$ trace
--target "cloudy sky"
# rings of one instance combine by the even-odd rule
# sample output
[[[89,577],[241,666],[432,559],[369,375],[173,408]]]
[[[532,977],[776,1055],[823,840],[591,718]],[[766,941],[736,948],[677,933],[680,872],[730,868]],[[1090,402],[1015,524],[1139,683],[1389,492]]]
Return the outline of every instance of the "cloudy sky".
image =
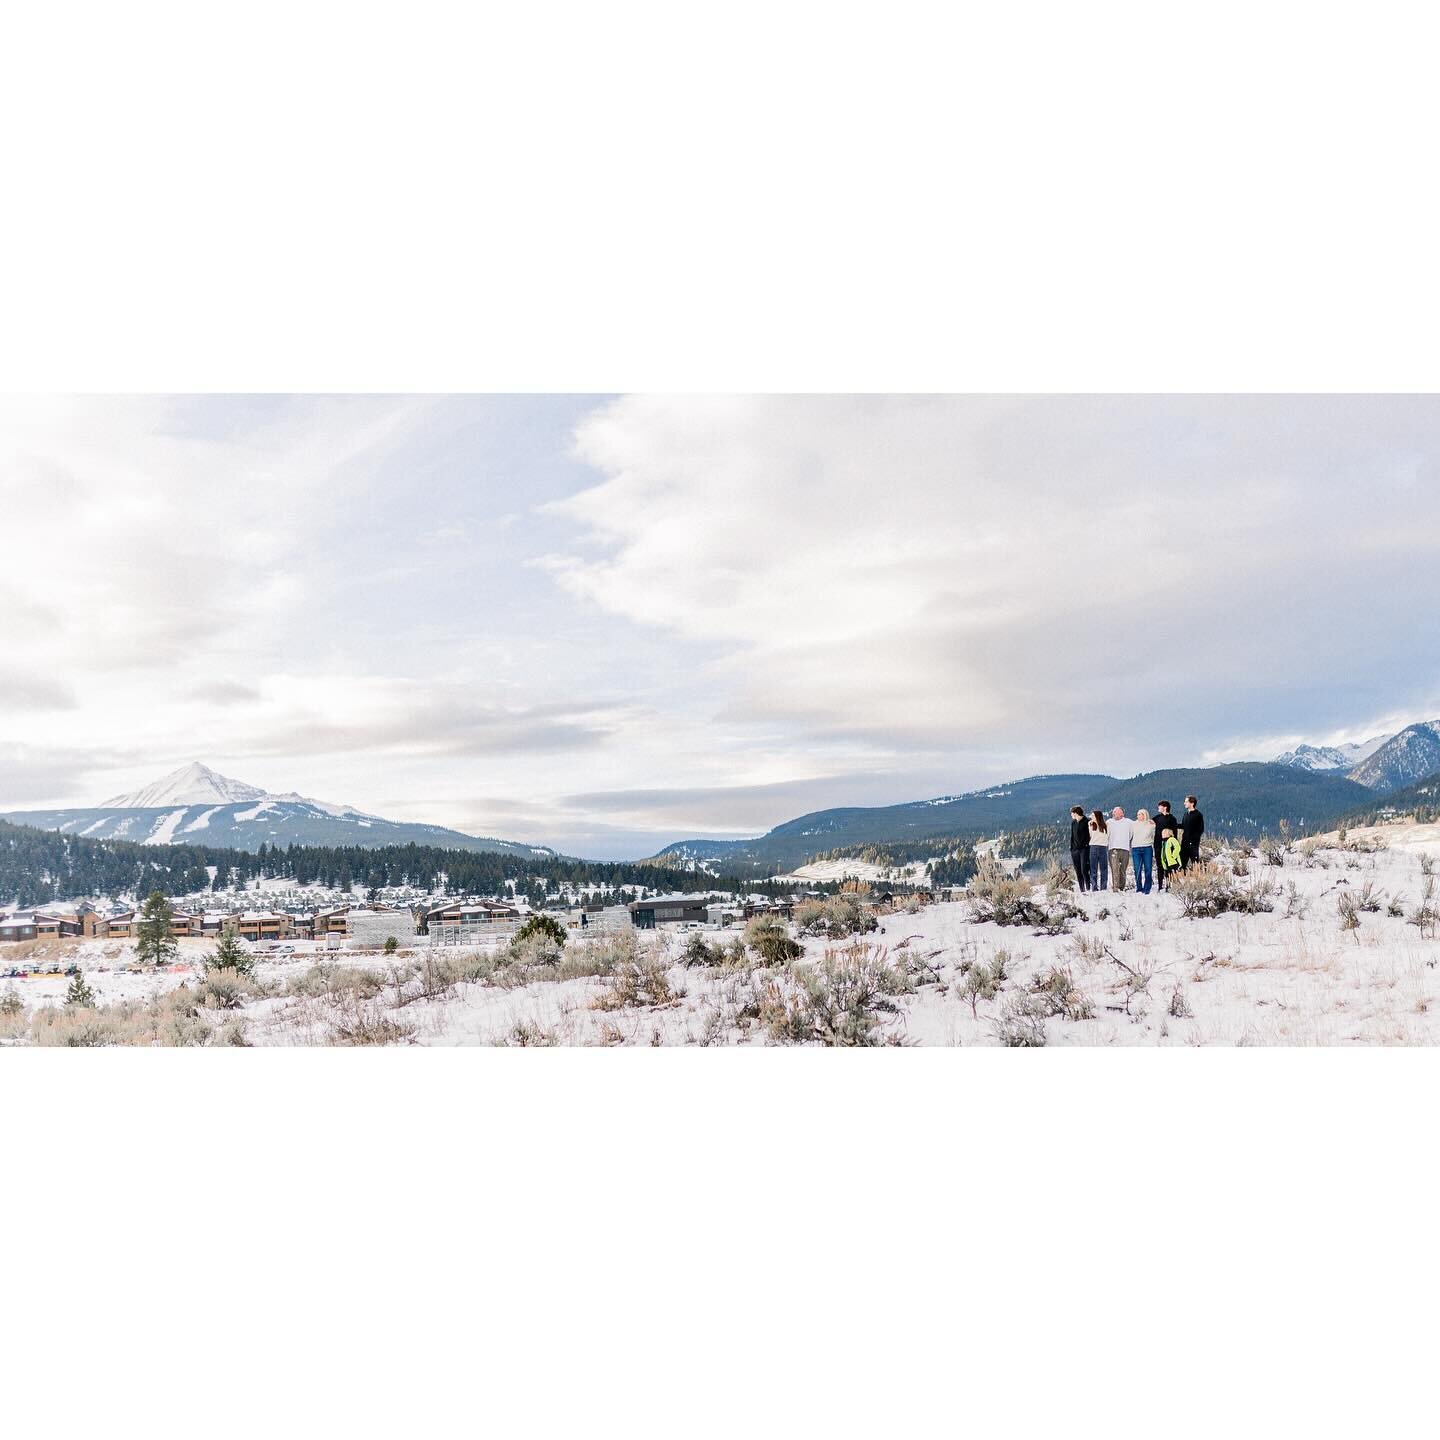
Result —
[[[1133,773],[1162,765],[1270,755],[1296,741],[1352,738],[1439,711],[1440,401],[1427,398],[520,397],[16,398],[0,401],[0,612],[6,652],[0,695],[0,809],[93,804],[193,759],[265,787],[594,855],[637,855],[678,837],[755,833],[811,808],[923,798],[1047,769]]]

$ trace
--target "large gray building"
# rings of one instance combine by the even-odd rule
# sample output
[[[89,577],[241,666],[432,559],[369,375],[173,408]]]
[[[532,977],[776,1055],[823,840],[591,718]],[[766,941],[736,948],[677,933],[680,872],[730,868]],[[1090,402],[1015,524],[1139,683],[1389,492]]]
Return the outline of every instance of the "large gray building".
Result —
[[[710,897],[703,895],[669,895],[634,901],[629,906],[632,924],[638,929],[653,929],[660,925],[707,921],[707,904]]]

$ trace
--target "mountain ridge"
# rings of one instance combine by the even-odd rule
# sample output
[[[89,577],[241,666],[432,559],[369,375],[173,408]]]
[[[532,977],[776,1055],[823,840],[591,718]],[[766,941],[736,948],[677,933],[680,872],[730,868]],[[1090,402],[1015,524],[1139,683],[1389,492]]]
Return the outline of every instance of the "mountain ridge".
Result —
[[[799,816],[753,838],[734,840],[689,839],[671,843],[649,858],[656,863],[723,864],[761,869],[789,869],[829,850],[985,836],[1063,820],[1072,804],[1107,810],[1119,803],[1130,812],[1168,798],[1179,813],[1185,794],[1197,793],[1211,830],[1250,833],[1277,828],[1282,817],[1298,829],[1327,821],[1367,801],[1366,788],[1344,776],[1267,762],[1236,762],[1227,765],[1156,770],[1125,779],[1086,773],[1036,775],[960,795],[880,807],[840,807]]]
[[[439,825],[391,820],[290,792],[272,793],[194,761],[158,779],[96,807],[2,812],[0,818],[22,825],[100,840],[125,840],[154,845],[197,843],[254,852],[264,845],[360,846],[370,848],[407,843],[556,858],[552,847],[471,835]]]
[[[1440,769],[1440,719],[1409,725],[1393,736],[1347,773],[1350,778],[1371,789],[1383,793],[1394,791],[1421,781]]]

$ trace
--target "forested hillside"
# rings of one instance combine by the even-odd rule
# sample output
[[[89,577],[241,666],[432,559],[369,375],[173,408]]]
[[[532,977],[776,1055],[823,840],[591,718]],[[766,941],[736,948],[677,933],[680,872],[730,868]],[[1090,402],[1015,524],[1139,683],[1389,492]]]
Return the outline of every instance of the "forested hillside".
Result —
[[[690,859],[736,871],[790,869],[816,857],[859,858],[881,850],[913,860],[937,855],[963,839],[981,839],[1032,828],[1063,830],[1071,804],[1108,809],[1119,803],[1132,815],[1141,805],[1153,811],[1158,799],[1169,798],[1178,813],[1186,793],[1197,793],[1211,831],[1249,835],[1276,829],[1283,818],[1297,831],[1331,824],[1337,816],[1373,798],[1364,787],[1338,774],[1312,772],[1277,763],[1247,762],[1217,766],[1162,770],[1125,779],[1093,774],[1062,774],[1034,776],[963,795],[883,807],[851,807],[815,812],[781,824],[757,839],[730,841],[690,840],[666,848],[656,858],[659,863]]]
[[[443,882],[451,893],[498,894],[511,879],[523,892],[535,878],[556,885],[643,885],[654,888],[689,889],[697,878],[689,872],[652,864],[609,862],[408,845],[373,848],[297,846],[273,848],[262,845],[257,853],[196,845],[139,845],[121,841],[97,841],[0,822],[0,903],[37,904],[55,900],[142,893],[155,889],[174,895],[209,889],[222,891],[235,883],[261,878],[282,878],[363,893],[372,887],[409,886],[428,892]]]
[[[1440,771],[1414,784],[1387,794],[1371,796],[1367,803],[1358,806],[1342,817],[1344,823],[1353,826],[1373,824],[1397,815],[1412,815],[1421,823],[1433,823],[1440,814]]]

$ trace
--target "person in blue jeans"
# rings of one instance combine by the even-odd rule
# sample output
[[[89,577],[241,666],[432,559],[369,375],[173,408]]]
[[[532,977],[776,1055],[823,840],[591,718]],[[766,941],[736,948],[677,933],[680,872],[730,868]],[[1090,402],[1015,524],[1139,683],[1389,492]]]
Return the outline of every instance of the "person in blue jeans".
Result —
[[[1099,809],[1092,811],[1089,821],[1091,890],[1106,891],[1108,872],[1108,849],[1107,824],[1104,816]]]
[[[1154,846],[1156,826],[1145,809],[1140,809],[1133,824],[1132,859],[1137,893],[1149,894],[1152,888],[1154,867]]]

